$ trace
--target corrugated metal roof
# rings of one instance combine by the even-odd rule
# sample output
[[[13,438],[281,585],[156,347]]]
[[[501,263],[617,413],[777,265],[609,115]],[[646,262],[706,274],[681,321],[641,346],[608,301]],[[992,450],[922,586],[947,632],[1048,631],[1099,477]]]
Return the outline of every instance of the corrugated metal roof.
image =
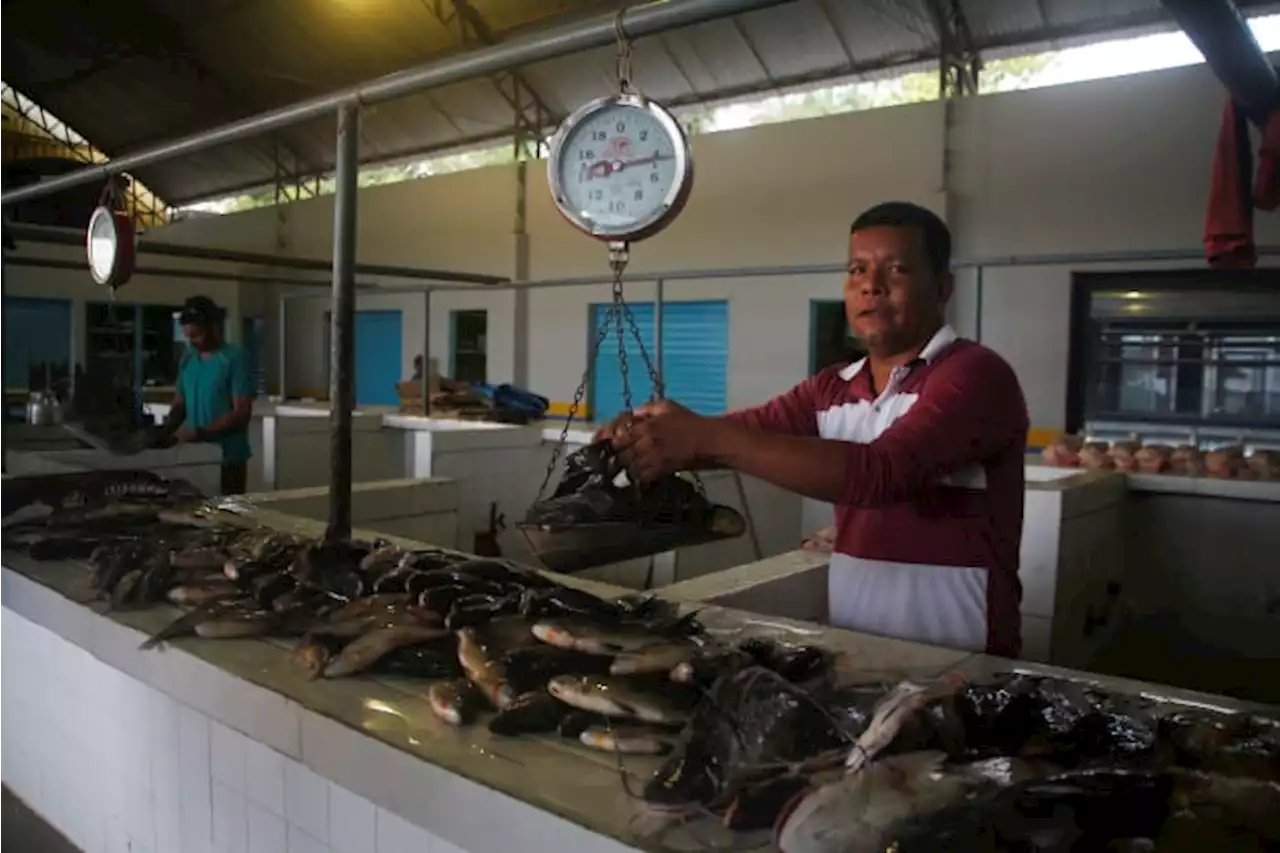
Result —
[[[113,156],[397,70],[462,47],[450,0],[182,0],[112,0],[5,0],[2,78]],[[939,52],[939,31],[928,0],[801,0],[789,4],[644,40],[635,46],[634,77],[647,94],[675,106],[714,101],[929,61]],[[388,159],[508,136],[514,123],[511,108],[490,82],[477,79],[368,109],[363,117],[361,157],[366,160]],[[1115,32],[1171,28],[1159,0],[960,0],[975,46],[989,55],[1005,55],[1022,47],[1061,47]],[[312,172],[332,167],[334,123],[318,121],[285,130],[273,139],[249,140],[146,168],[138,176],[168,201],[187,202],[273,181],[277,148],[285,152],[286,168]],[[613,50],[607,48],[527,67],[524,78],[558,116],[612,88]],[[614,0],[469,0],[496,37],[576,15],[602,12],[628,4]],[[1236,0],[1245,11],[1276,7],[1272,0]]]

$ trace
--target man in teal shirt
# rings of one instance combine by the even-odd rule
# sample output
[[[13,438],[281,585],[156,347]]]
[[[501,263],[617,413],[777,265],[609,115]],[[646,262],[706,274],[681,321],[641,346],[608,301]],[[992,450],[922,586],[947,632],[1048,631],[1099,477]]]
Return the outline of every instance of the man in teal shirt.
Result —
[[[246,356],[242,348],[222,341],[223,310],[206,296],[193,296],[184,303],[179,319],[189,346],[180,365],[176,391],[166,423],[179,443],[196,442],[214,442],[222,447],[221,494],[242,494],[246,489],[247,463],[251,456],[248,429],[252,415],[254,389]]]

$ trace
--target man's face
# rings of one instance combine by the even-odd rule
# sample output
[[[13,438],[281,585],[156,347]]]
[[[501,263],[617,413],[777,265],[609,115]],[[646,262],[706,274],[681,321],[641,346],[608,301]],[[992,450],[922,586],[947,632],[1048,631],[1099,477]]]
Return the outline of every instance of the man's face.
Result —
[[[849,243],[849,268],[844,291],[846,315],[852,330],[871,352],[892,355],[921,345],[941,320],[943,308],[950,295],[953,282],[949,272],[935,273],[925,251],[921,229],[910,227],[876,226],[852,232]]]
[[[184,323],[182,327],[186,340],[192,347],[198,351],[205,351],[209,346],[211,342],[211,336],[208,331],[203,325],[196,323]]]

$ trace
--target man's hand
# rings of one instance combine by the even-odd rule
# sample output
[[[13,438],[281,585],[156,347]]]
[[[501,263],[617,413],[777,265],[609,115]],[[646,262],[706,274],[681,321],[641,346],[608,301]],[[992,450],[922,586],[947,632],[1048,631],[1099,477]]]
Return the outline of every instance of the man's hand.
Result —
[[[663,400],[639,406],[629,419],[624,416],[612,425],[610,436],[621,461],[625,464],[634,479],[643,483],[651,482],[665,475],[694,467],[700,452],[706,446],[714,421],[700,416],[673,402]]]
[[[197,433],[193,428],[187,427],[183,427],[174,434],[175,441],[179,444],[190,443],[197,441]]]

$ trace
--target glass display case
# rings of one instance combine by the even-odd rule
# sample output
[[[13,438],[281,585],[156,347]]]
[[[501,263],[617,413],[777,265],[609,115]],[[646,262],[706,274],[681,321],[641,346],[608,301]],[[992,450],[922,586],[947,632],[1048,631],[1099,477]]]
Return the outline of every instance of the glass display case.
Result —
[[[1072,336],[1067,429],[1104,440],[1133,437],[1170,444],[1194,443],[1206,449],[1225,444],[1280,447],[1280,270],[1195,271],[1077,274],[1073,299]]]

